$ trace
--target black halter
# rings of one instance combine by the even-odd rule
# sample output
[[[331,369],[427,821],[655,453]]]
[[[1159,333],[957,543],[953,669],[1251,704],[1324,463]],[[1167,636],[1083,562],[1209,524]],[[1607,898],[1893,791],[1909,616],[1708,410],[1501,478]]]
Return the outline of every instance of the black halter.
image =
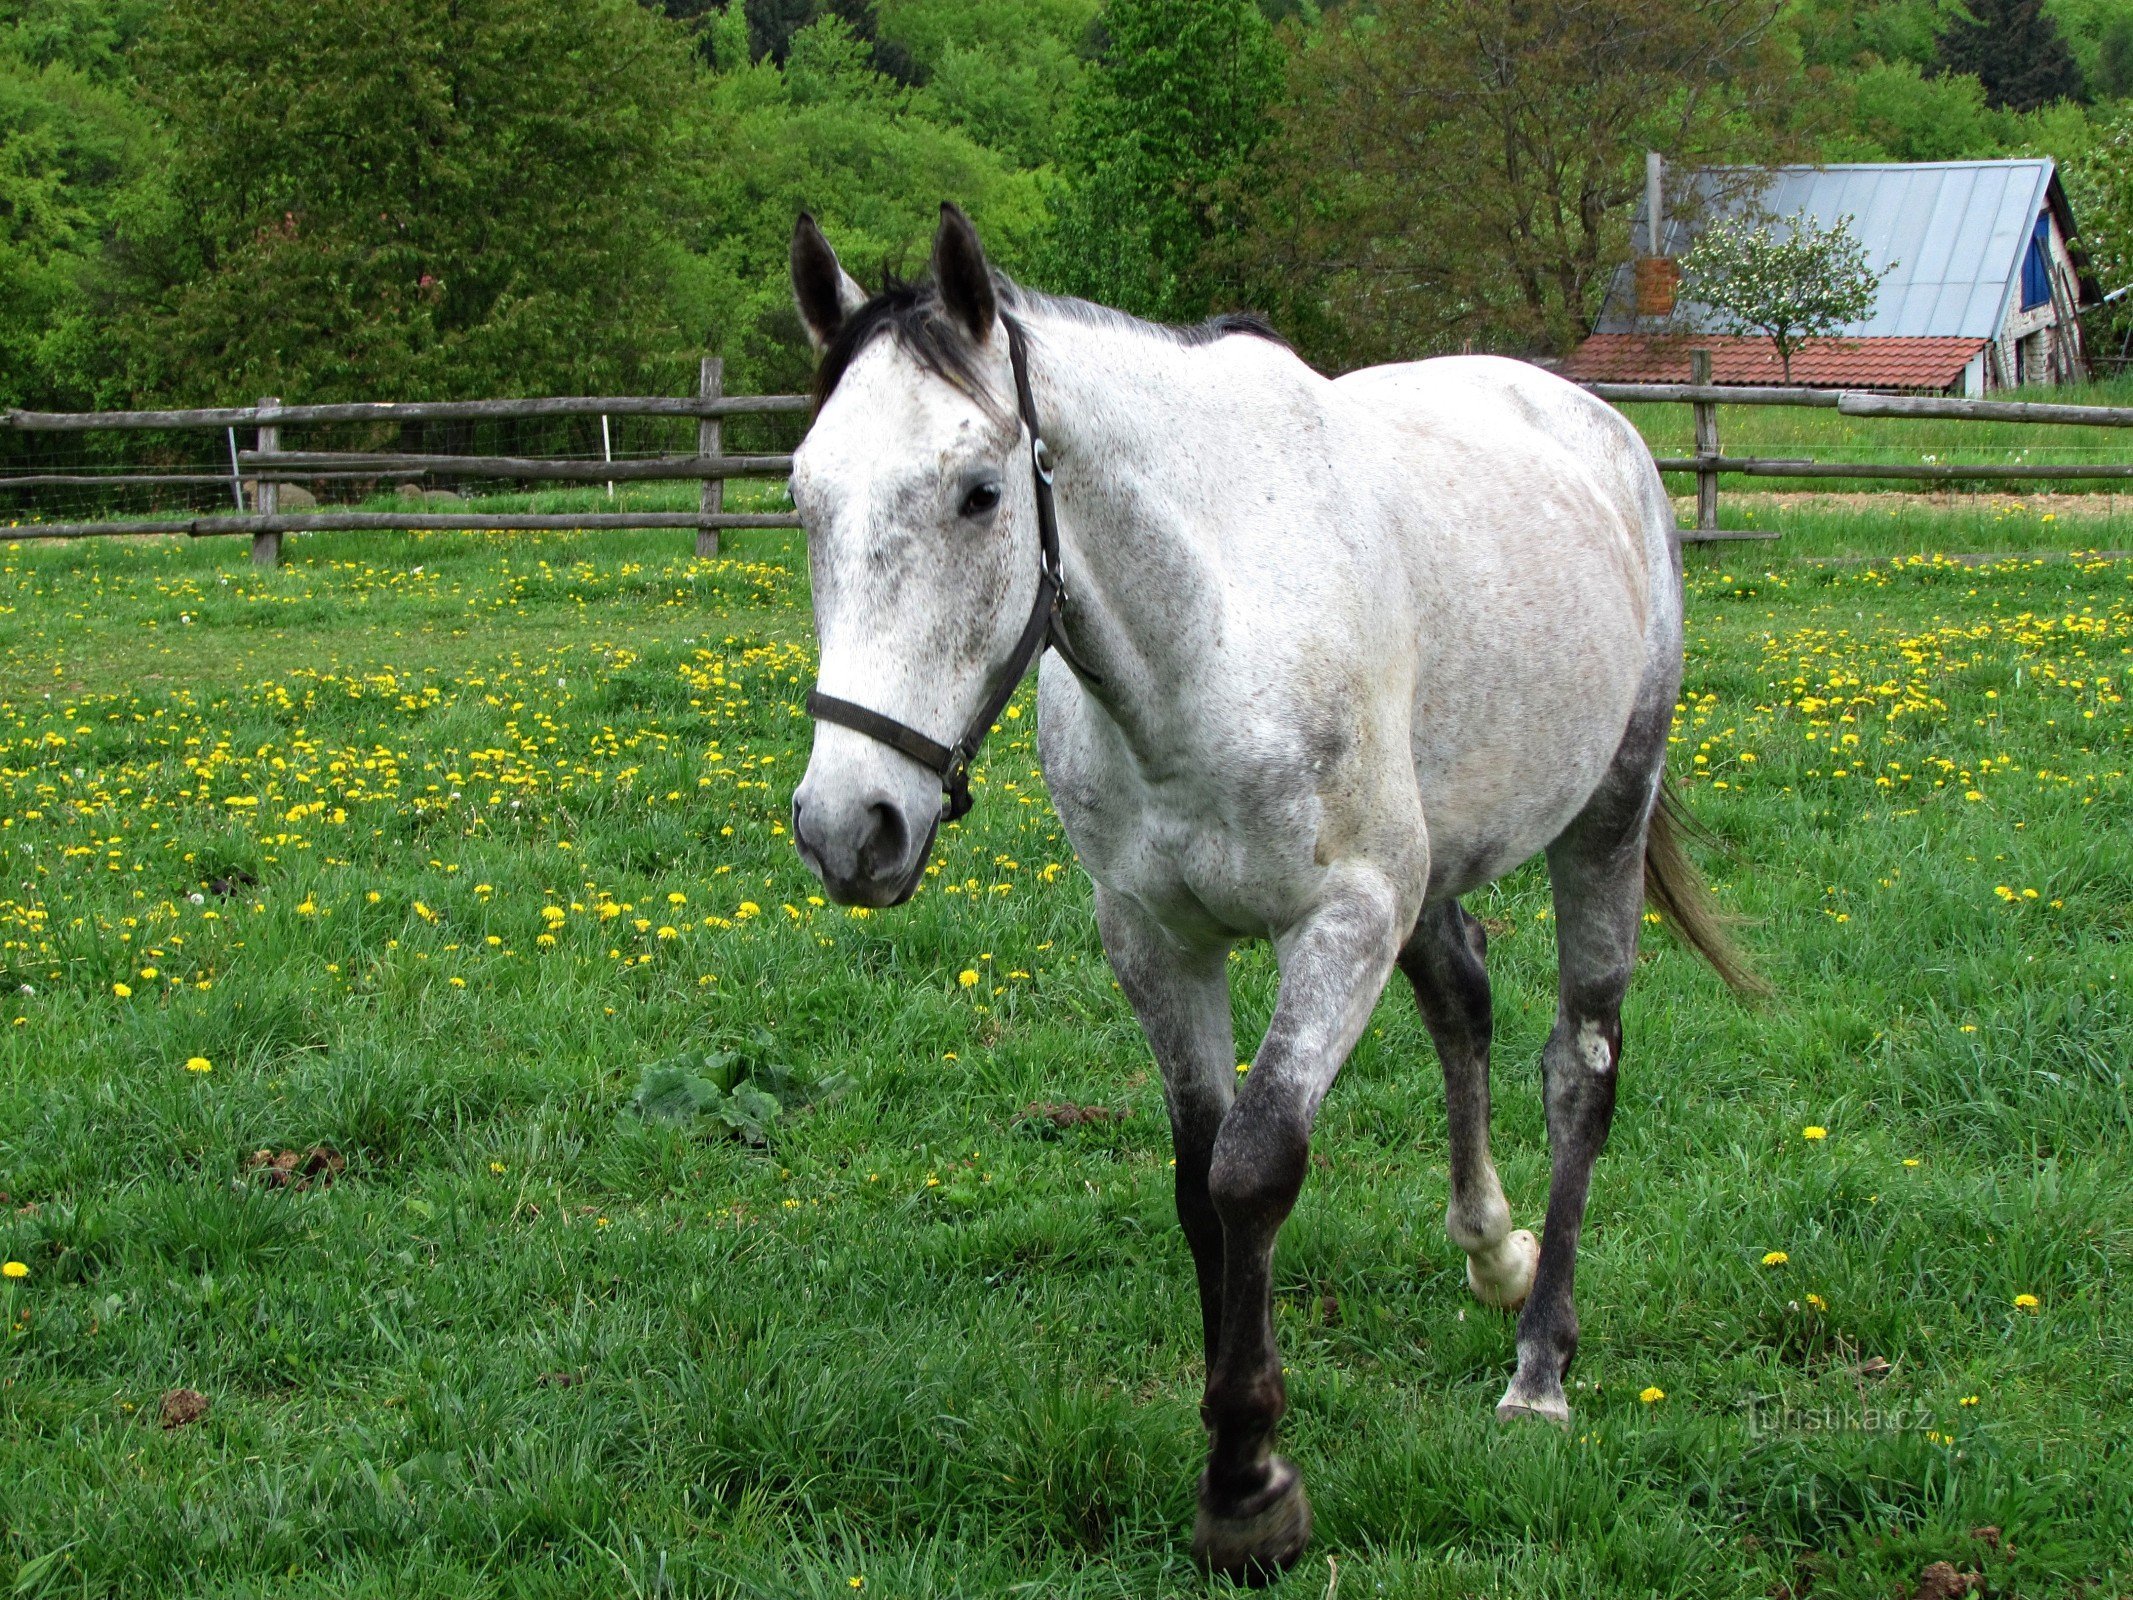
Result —
[[[1040,538],[1039,580],[1031,614],[993,689],[954,745],[942,745],[914,728],[854,703],[811,689],[805,704],[811,718],[840,725],[888,745],[938,775],[945,796],[942,821],[955,821],[970,811],[969,768],[984,738],[1006,706],[1029,668],[1049,644],[1084,680],[1102,681],[1077,659],[1061,630],[1061,614],[1067,602],[1061,562],[1051,454],[1041,432],[1028,376],[1025,338],[1018,322],[1003,311],[999,314],[1007,334],[1020,416],[1028,432]]]

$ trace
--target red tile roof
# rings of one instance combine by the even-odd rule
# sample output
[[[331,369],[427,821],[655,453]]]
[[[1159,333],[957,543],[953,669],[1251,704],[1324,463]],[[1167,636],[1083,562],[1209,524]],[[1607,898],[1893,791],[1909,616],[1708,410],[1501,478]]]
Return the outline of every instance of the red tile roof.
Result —
[[[1759,337],[1688,335],[1594,334],[1562,366],[1563,375],[1580,382],[1689,382],[1691,348],[1706,348],[1712,352],[1713,381],[1720,384],[1784,384],[1783,365],[1768,339]],[[1812,340],[1794,354],[1790,383],[1810,387],[1862,387],[1946,390],[1959,382],[1964,367],[1987,341],[1956,337],[1835,337]]]

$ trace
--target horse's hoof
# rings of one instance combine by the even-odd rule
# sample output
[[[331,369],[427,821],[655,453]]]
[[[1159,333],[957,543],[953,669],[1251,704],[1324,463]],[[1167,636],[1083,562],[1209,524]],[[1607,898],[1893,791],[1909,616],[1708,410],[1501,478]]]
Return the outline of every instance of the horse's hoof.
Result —
[[[1467,1280],[1471,1293],[1485,1306],[1513,1312],[1522,1307],[1530,1293],[1536,1274],[1540,1250],[1539,1241],[1530,1230],[1519,1229],[1509,1233],[1485,1263],[1480,1256],[1468,1256]]]
[[[1310,1537],[1313,1521],[1301,1477],[1292,1463],[1276,1457],[1268,1485],[1236,1507],[1218,1511],[1210,1506],[1206,1478],[1202,1479],[1192,1543],[1194,1559],[1206,1572],[1256,1586],[1271,1582],[1299,1559]]]
[[[1495,1414],[1499,1421],[1512,1422],[1523,1420],[1544,1421],[1565,1429],[1569,1425],[1570,1409],[1559,1383],[1550,1390],[1526,1387],[1515,1377],[1497,1406]]]

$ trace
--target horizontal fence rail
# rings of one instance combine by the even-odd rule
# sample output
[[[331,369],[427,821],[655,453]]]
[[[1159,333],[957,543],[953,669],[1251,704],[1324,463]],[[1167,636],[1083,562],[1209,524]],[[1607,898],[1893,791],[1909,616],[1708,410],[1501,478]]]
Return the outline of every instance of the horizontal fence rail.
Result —
[[[709,418],[805,413],[812,403],[802,395],[763,396],[637,397],[565,397],[439,402],[380,402],[120,412],[54,413],[8,410],[0,414],[7,427],[22,431],[154,430],[338,423],[499,420],[578,416],[659,416]]]
[[[1581,386],[1609,402],[1699,403],[1753,406],[1783,406],[1831,409],[1852,416],[1991,421],[2109,427],[2133,427],[2133,407],[1979,400],[1953,396],[1903,395],[1866,391],[1809,389],[1793,387],[1705,384],[1649,384],[1593,382]]]
[[[1836,479],[1904,479],[1952,481],[2019,480],[2097,480],[2133,478],[2133,463],[2068,463],[1994,464],[1828,462],[1800,459],[1712,456],[1655,457],[1661,472],[1729,472],[1749,476]]]
[[[1654,457],[1660,472],[1694,474],[1697,486],[1696,523],[1680,532],[1685,542],[1776,538],[1774,532],[1722,530],[1717,526],[1718,480],[1724,474],[1769,478],[1941,482],[2133,480],[2133,461],[2074,463],[1835,462],[1806,459],[1724,455],[1719,444],[1717,411],[1723,405],[1820,408],[1859,418],[1959,420],[2111,428],[2133,427],[2133,407],[1984,400],[1942,395],[1910,395],[1766,385],[1720,385],[1712,382],[1709,350],[1690,350],[1690,384],[1594,382],[1582,386],[1610,403],[1686,403],[1692,408],[1695,455]]]
[[[255,562],[276,564],[283,535],[321,531],[694,529],[698,554],[716,555],[721,530],[796,528],[800,519],[792,512],[727,512],[722,489],[726,480],[788,478],[793,458],[786,452],[726,453],[724,424],[735,419],[805,415],[812,406],[806,395],[725,395],[722,360],[705,358],[696,396],[562,396],[453,401],[284,404],[270,396],[249,406],[100,412],[0,411],[0,425],[19,434],[209,430],[229,432],[229,470],[36,471],[0,476],[0,489],[198,489],[225,486],[238,504],[235,512],[23,522],[0,529],[0,542],[106,536],[252,536]],[[574,418],[599,419],[600,458],[365,450],[291,450],[282,448],[283,429],[302,426],[502,423]],[[702,487],[696,511],[496,512],[450,510],[458,496],[445,490],[425,495],[419,483],[438,479],[482,479],[521,484],[606,484],[611,498],[616,485],[695,481]],[[391,512],[279,507],[286,485],[400,484],[400,495],[421,502]],[[615,456],[609,424],[620,417],[681,419],[697,423],[695,455]],[[256,447],[239,449],[235,429],[256,430]]]
[[[243,534],[262,535],[324,531],[399,530],[576,530],[710,527],[732,529],[797,527],[798,518],[784,513],[721,513],[707,519],[701,512],[429,514],[328,512],[212,515],[180,519],[62,523],[30,523],[0,528],[0,542],[42,539],[111,536],[178,535],[197,537]]]
[[[383,454],[344,452],[265,452],[239,451],[240,464],[258,474],[284,481],[316,475],[312,469],[347,468],[379,473],[404,472],[435,476],[586,482],[702,480],[786,476],[791,472],[792,455],[776,454],[729,457],[676,457],[609,461],[542,458]]]

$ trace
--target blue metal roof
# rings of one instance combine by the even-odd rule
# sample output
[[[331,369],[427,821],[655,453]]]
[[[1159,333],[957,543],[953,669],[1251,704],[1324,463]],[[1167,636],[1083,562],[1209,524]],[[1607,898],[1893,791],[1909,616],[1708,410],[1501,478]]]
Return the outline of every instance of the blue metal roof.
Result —
[[[2021,266],[2034,224],[2048,202],[2055,172],[2050,158],[1956,162],[1705,170],[1692,174],[1687,184],[1698,227],[1711,217],[1760,211],[1781,222],[1803,212],[1825,228],[1847,215],[1873,269],[1897,264],[1882,281],[1872,314],[1840,331],[1850,336],[1994,337],[2003,325],[2018,288]],[[1597,332],[1646,332],[1651,325],[1634,317],[1630,268],[1617,273]],[[1664,228],[1665,254],[1685,255],[1696,230],[1681,218],[1669,217]],[[1671,325],[1693,329],[1705,324],[1702,308],[1684,301]]]

